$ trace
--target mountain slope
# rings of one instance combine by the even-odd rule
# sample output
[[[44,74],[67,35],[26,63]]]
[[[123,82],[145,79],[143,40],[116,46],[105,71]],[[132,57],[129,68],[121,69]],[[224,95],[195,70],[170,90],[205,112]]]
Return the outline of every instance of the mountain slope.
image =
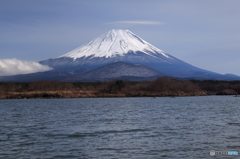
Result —
[[[160,77],[164,76],[162,73],[146,66],[138,64],[133,64],[121,62],[115,62],[117,63],[113,63],[97,68],[82,74],[78,75],[73,75],[66,79],[64,80],[69,81],[87,81],[92,80],[90,81],[102,80],[121,79],[140,80],[146,80],[150,79],[152,80],[158,78],[156,77]]]
[[[6,76],[0,77],[0,82],[3,81],[22,82],[28,82],[42,80],[61,80],[61,81],[65,79],[66,77],[71,76],[71,74],[65,71],[60,71],[50,70],[52,71],[41,72],[28,74],[24,74],[11,76]]]

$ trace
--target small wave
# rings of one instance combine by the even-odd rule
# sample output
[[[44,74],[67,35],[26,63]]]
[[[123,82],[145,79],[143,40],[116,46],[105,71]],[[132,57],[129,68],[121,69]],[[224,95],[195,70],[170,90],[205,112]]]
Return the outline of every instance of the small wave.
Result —
[[[227,123],[230,125],[236,126],[240,126],[240,123]]]
[[[92,132],[88,133],[79,133],[79,132],[71,134],[45,134],[45,136],[50,137],[65,137],[74,138],[89,137],[93,137],[101,134],[105,134],[120,133],[124,133],[139,132],[150,131],[147,129],[130,129],[126,130],[110,130],[102,131],[98,131],[91,133]]]
[[[139,132],[150,131],[147,129],[129,129],[125,130],[112,130],[104,131],[96,132],[97,134],[101,134],[116,133],[124,133],[135,132]]]
[[[148,135],[143,136],[143,137],[152,138],[162,136],[164,135],[162,134],[158,133],[160,134]]]
[[[46,133],[48,134],[44,134],[44,136],[49,137],[63,137],[68,135],[66,134],[58,134]]]
[[[94,136],[98,136],[96,134],[92,133],[73,133],[75,134],[68,135],[68,137],[73,138],[85,137]]]
[[[240,139],[240,137],[238,136],[229,136],[228,139]]]
[[[52,157],[54,158],[52,159],[59,158],[78,158],[80,156],[70,155],[56,155]]]
[[[240,145],[237,145],[233,146],[227,146],[228,149],[234,149],[232,150],[239,149],[240,149]]]
[[[96,150],[114,150],[112,151],[124,150],[122,149],[109,148],[96,148]]]
[[[7,135],[0,136],[0,142],[3,141],[8,141],[10,138],[12,134],[5,134]]]
[[[57,137],[56,138],[60,137],[63,138],[61,137],[72,138],[78,138],[92,136],[98,136],[96,134],[92,133],[75,133],[73,134],[46,134],[43,136],[50,137],[55,137],[53,138]]]
[[[17,146],[25,146],[34,145],[36,143],[34,142],[24,142],[22,143],[21,143]]]

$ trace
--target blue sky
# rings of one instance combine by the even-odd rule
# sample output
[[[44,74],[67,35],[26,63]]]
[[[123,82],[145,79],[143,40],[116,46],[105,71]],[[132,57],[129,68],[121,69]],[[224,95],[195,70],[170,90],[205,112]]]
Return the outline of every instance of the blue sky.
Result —
[[[0,59],[10,59],[15,58],[19,60],[34,61],[39,61],[51,58],[55,58],[72,50],[100,35],[107,32],[112,29],[128,29],[148,42],[160,49],[184,61],[200,68],[224,74],[229,73],[240,75],[240,0],[33,0],[2,0],[0,3]]]

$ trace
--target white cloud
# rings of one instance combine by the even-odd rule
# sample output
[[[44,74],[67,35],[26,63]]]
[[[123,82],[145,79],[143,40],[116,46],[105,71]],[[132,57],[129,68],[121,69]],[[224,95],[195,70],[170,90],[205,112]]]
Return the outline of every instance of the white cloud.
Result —
[[[115,22],[104,23],[107,24],[129,24],[144,25],[159,25],[166,24],[164,22],[154,21],[117,21]]]
[[[32,61],[26,61],[15,59],[3,59],[1,60],[0,61],[0,76],[16,75],[19,74],[25,74],[39,72],[47,71],[52,69],[51,67],[39,64],[39,63]]]

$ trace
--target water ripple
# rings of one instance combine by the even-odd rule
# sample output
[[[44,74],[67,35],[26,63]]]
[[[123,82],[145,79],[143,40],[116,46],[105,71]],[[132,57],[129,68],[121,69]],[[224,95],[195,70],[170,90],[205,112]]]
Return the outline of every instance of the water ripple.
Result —
[[[200,158],[209,159],[213,158],[208,154],[210,150],[240,150],[240,120],[239,116],[240,112],[238,108],[240,104],[240,100],[227,96],[210,96],[207,97],[158,98],[156,101],[151,98],[127,98],[61,99],[10,100],[1,100],[0,105],[1,112],[0,125],[0,158],[8,159],[25,158],[57,159],[66,158],[76,159],[83,158],[134,158],[138,159],[153,158],[166,158],[170,159],[183,158]]]

